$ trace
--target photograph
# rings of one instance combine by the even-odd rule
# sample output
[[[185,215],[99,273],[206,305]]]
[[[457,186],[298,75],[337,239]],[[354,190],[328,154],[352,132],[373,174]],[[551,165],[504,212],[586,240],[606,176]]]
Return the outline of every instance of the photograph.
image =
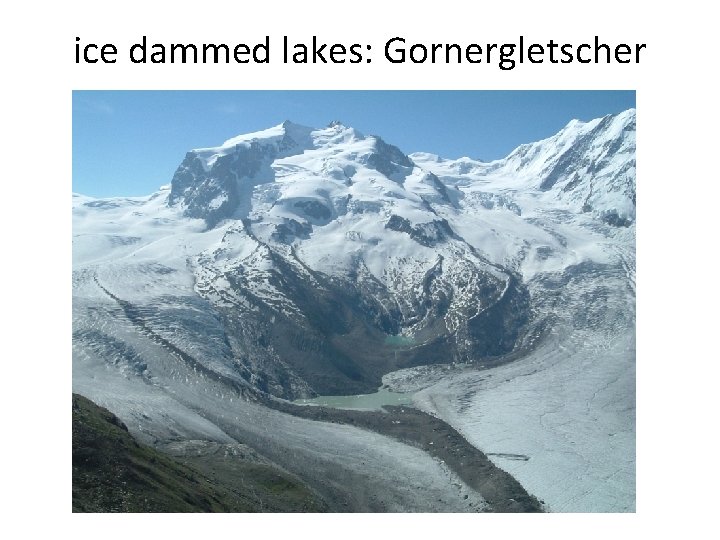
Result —
[[[72,513],[148,512],[381,513],[635,513],[636,502],[636,91],[626,90],[72,90]]]

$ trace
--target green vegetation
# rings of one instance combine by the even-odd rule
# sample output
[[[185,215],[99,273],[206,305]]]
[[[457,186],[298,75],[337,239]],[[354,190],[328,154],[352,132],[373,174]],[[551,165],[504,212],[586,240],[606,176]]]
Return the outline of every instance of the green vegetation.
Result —
[[[290,511],[313,512],[326,510],[324,503],[294,477],[257,457],[249,457],[222,451],[208,452],[198,455],[174,458],[139,443],[129,434],[126,427],[115,415],[80,395],[72,394],[73,427],[72,504],[73,512],[254,512],[259,511],[286,512]],[[226,446],[205,441],[210,448],[220,449]]]

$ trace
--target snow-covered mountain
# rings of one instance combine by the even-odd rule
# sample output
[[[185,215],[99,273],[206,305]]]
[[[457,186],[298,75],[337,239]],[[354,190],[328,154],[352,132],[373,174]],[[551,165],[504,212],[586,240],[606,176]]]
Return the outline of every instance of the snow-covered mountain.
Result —
[[[218,417],[249,415],[253,396],[268,394],[285,400],[315,395],[371,392],[382,383],[417,391],[416,404],[451,423],[477,448],[502,456],[537,452],[513,472],[523,484],[523,470],[530,470],[528,491],[546,499],[550,509],[628,509],[634,505],[634,471],[588,457],[596,445],[634,467],[635,110],[587,122],[572,121],[554,137],[519,147],[505,159],[484,163],[464,158],[451,161],[425,152],[407,155],[389,143],[336,122],[320,130],[285,122],[267,130],[231,138],[220,146],[189,151],[168,186],[147,197],[102,199],[73,195],[73,388],[113,410],[139,433],[158,440],[173,437],[222,439],[229,436]],[[544,492],[556,482],[551,473],[537,473],[553,444],[560,453],[582,448],[585,471],[572,504]],[[615,501],[594,499],[585,482],[598,486],[609,471],[620,479]],[[511,441],[517,448],[493,447],[494,440]],[[620,439],[607,440],[600,433],[611,428]],[[344,433],[342,444],[361,444]],[[286,444],[303,445],[304,434]],[[499,372],[507,381],[486,380]],[[536,417],[541,427],[527,430]]]
[[[611,225],[627,226],[635,221],[635,110],[631,109],[617,115],[611,115],[585,123],[574,120],[554,136],[538,142],[521,145],[506,158],[487,163],[464,158],[457,160],[445,160],[432,154],[422,153],[411,154],[411,158],[420,166],[435,172],[445,184],[468,187],[473,184],[490,183],[493,190],[501,189],[513,193],[544,193],[543,204],[549,206],[557,204],[575,213],[590,213]]]

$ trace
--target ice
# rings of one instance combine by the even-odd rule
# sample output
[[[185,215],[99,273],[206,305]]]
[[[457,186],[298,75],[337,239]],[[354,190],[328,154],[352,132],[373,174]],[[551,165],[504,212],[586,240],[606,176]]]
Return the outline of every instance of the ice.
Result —
[[[348,473],[388,494],[388,509],[429,509],[432,505],[410,490],[425,489],[448,510],[466,508],[464,486],[447,499],[447,482],[454,474],[421,451],[357,428],[294,419],[244,400],[240,390],[256,381],[239,369],[240,356],[246,363],[271,362],[274,369],[286,368],[269,343],[260,359],[231,343],[225,331],[227,312],[247,322],[267,308],[275,315],[300,320],[306,316],[283,285],[282,268],[288,268],[317,291],[325,279],[352,279],[376,292],[379,309],[392,309],[402,315],[401,335],[420,336],[428,321],[413,310],[423,301],[429,274],[440,268],[447,313],[441,323],[449,335],[503,297],[515,278],[527,288],[532,306],[525,333],[510,358],[475,358],[471,365],[421,367],[389,374],[384,379],[392,388],[417,390],[416,405],[448,422],[554,511],[633,511],[635,507],[635,111],[588,122],[573,121],[552,138],[518,147],[506,158],[487,163],[465,158],[451,161],[430,153],[414,153],[409,161],[381,140],[340,124],[316,130],[287,122],[269,129],[232,138],[219,146],[194,150],[205,172],[240,146],[258,148],[265,161],[254,177],[237,177],[205,200],[208,212],[222,210],[235,189],[239,206],[212,222],[187,216],[185,200],[171,201],[171,185],[147,197],[96,199],[73,193],[73,388],[113,410],[145,439],[183,437],[224,442],[249,438],[267,448],[268,456],[292,467],[286,453],[295,451],[317,473],[328,468],[340,484]],[[236,395],[214,377],[233,382]],[[238,425],[227,420],[235,417],[253,419]]]

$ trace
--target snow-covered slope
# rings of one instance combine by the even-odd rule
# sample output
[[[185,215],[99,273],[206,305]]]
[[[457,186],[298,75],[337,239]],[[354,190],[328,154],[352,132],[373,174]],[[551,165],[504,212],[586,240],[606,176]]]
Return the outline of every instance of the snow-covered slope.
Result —
[[[577,213],[590,213],[611,225],[626,226],[635,220],[635,110],[631,109],[617,115],[611,115],[585,123],[574,120],[554,136],[538,142],[521,145],[506,158],[488,163],[479,162],[466,158],[446,160],[432,154],[424,153],[410,154],[414,162],[438,175],[442,181],[448,184],[467,187],[472,184],[492,186],[492,191],[533,194],[545,208],[555,206]],[[483,201],[485,205],[502,204],[506,201],[488,198]]]
[[[576,120],[550,139],[521,146],[505,159],[483,165],[466,159],[451,161],[424,154],[413,154],[411,159],[461,191],[461,214],[448,221],[457,232],[491,259],[520,272],[531,296],[535,320],[543,320],[544,334],[533,342],[534,348],[510,364],[480,371],[465,367],[438,378],[407,369],[390,375],[384,380],[397,389],[424,389],[416,395],[416,404],[448,420],[501,467],[511,472],[529,491],[544,500],[552,511],[633,511],[635,505],[635,115],[634,110],[582,124]]]
[[[514,472],[530,491],[558,510],[629,510],[634,506],[634,367],[635,112],[631,111],[585,123],[574,121],[552,138],[519,147],[508,158],[489,163],[445,159],[426,153],[406,155],[377,136],[366,136],[337,122],[318,130],[286,122],[264,131],[236,137],[217,147],[189,151],[168,186],[145,198],[94,199],[73,194],[73,387],[118,414],[134,417],[145,399],[157,406],[157,415],[129,423],[157,437],[223,438],[216,417],[230,398],[243,413],[258,390],[283,398],[373,391],[382,379],[395,386],[424,388],[416,397],[418,405],[446,419],[479,448],[495,454],[524,454],[528,461],[496,462]],[[439,378],[421,366],[452,363],[464,366]],[[575,478],[576,493],[571,489],[556,495],[557,478]],[[133,406],[112,388],[120,380],[131,389]],[[600,485],[612,476],[620,486],[610,498]],[[202,397],[212,384],[221,386],[211,404]],[[557,453],[574,454],[575,459],[557,460]]]

